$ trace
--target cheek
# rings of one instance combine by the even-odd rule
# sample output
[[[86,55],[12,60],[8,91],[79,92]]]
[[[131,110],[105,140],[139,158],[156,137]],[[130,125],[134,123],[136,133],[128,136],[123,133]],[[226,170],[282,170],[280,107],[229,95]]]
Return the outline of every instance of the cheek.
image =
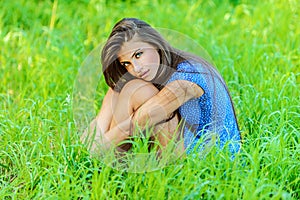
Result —
[[[155,61],[154,60],[155,63],[156,71],[157,71],[160,65],[160,57],[158,53],[156,51],[155,57],[154,55]]]
[[[151,64],[156,66],[160,64],[160,58],[158,53],[156,52],[152,52],[149,56],[150,59],[148,60],[152,63]]]

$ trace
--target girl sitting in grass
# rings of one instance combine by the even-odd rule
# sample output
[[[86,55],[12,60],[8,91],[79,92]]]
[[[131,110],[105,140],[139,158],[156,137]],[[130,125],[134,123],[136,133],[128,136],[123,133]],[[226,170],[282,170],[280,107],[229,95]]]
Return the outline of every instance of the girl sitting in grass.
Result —
[[[172,141],[176,141],[176,151],[189,153],[201,153],[213,144],[221,148],[227,147],[232,155],[239,152],[241,137],[232,101],[224,80],[213,66],[202,58],[174,48],[154,29],[148,24],[138,19],[132,18],[124,18],[115,25],[107,41],[102,50],[101,59],[104,76],[109,88],[103,100],[102,106],[98,115],[91,123],[90,127],[81,137],[81,141],[92,141],[91,152],[98,153],[111,148],[117,147],[127,151],[131,145],[119,145],[130,138],[135,133],[134,128],[138,126],[141,131],[152,127],[151,136],[159,142],[162,150]]]

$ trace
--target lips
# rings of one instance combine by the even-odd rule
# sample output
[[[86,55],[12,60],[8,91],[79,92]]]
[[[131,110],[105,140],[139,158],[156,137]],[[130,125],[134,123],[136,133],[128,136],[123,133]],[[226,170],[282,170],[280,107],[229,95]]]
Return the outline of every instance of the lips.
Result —
[[[145,78],[150,70],[148,68],[148,70],[142,73],[141,72],[140,78]]]

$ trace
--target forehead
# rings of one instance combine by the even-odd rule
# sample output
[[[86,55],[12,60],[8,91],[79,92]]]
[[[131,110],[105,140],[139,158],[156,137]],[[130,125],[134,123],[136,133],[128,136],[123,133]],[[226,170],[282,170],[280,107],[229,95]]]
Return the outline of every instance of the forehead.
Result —
[[[142,42],[134,38],[129,41],[123,43],[121,47],[119,52],[118,53],[118,57],[120,60],[123,59],[131,58],[132,54],[137,50],[140,49],[146,49],[151,48],[153,49],[154,47],[148,43],[144,42]]]

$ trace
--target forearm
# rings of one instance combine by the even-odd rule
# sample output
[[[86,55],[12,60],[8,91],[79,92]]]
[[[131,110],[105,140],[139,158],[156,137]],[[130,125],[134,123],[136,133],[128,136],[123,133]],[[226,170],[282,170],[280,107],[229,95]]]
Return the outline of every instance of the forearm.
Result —
[[[130,136],[130,128],[131,118],[129,118],[127,119],[115,126],[111,129],[105,133],[104,132],[104,137],[106,142],[105,146],[108,148],[112,147],[110,146],[115,146],[119,144],[121,142],[126,139]]]
[[[173,112],[179,108],[183,104],[189,100],[200,96],[203,94],[203,90],[195,84],[187,81],[174,81],[165,86],[159,93],[150,99],[139,108],[135,113],[133,118],[133,122],[143,128],[147,125],[151,126],[169,118]]]
[[[151,126],[152,126],[160,122],[168,119],[174,111],[178,109],[182,103],[177,97],[174,93],[174,92],[167,88],[164,88],[162,92],[159,93],[148,101],[137,110],[133,118],[133,122],[141,127],[145,127],[146,125]]]

